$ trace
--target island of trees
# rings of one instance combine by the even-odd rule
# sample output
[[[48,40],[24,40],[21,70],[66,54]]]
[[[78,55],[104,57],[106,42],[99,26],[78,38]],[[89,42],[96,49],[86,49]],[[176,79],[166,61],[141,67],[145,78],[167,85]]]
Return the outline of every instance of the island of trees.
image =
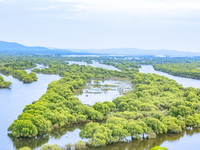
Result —
[[[44,131],[48,131],[68,125],[80,123],[88,123],[80,133],[80,137],[90,139],[87,145],[96,147],[120,141],[130,135],[133,139],[139,139],[146,133],[148,139],[156,138],[157,134],[170,133],[180,133],[187,127],[198,127],[200,124],[200,90],[192,88],[185,88],[174,81],[165,77],[154,74],[140,74],[136,68],[119,71],[108,70],[101,68],[95,68],[90,66],[68,65],[64,62],[60,61],[51,61],[49,64],[49,68],[41,69],[35,69],[32,71],[36,72],[50,74],[58,74],[64,78],[49,84],[47,92],[38,100],[27,106],[23,109],[23,113],[18,116],[18,119],[13,122],[7,130],[12,131],[12,135],[17,138],[22,137],[33,137]],[[74,95],[74,91],[83,87],[89,79],[105,79],[109,77],[131,78],[135,89],[121,97],[116,98],[112,102],[106,101],[102,103],[98,102],[91,107],[82,104]],[[98,123],[104,119],[106,123]]]
[[[4,64],[6,65],[1,65],[0,68],[0,72],[3,74],[8,75],[12,75],[13,77],[18,79],[24,82],[25,83],[30,83],[34,81],[38,81],[36,80],[38,79],[35,73],[33,72],[32,72],[28,74],[27,73],[24,69],[26,69],[31,68],[36,66],[36,64],[29,61],[24,61],[26,62],[20,61],[15,61],[17,62],[9,63]]]

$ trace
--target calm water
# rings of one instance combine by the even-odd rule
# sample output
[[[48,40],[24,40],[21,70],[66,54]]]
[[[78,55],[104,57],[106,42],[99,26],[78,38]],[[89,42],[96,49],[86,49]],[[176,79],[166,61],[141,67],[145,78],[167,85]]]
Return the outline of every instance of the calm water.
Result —
[[[101,82],[97,84],[93,82],[95,81],[93,80],[90,81],[92,82],[88,82],[85,89],[79,94],[75,97],[78,97],[80,101],[84,104],[87,104],[92,105],[97,102],[111,101],[115,98],[124,95],[122,94],[129,91],[133,88],[132,87],[131,81],[126,81],[128,80],[122,81],[116,80],[112,80],[98,81]]]
[[[100,62],[92,61],[93,63],[92,64],[88,64],[85,62],[70,61],[69,61],[66,62],[69,62],[69,65],[76,64],[82,65],[95,67],[99,67],[110,70],[115,70],[120,71],[120,70],[113,66],[111,66],[103,64],[98,63]]]
[[[187,78],[175,76],[159,71],[154,70],[153,66],[149,65],[142,65],[142,67],[138,70],[142,73],[154,73],[160,75],[165,76],[176,81],[178,83],[183,85],[183,87],[189,87],[200,88],[200,80]]]
[[[12,122],[16,119],[17,119],[18,115],[22,113],[23,108],[28,104],[29,104],[33,103],[31,102],[37,100],[46,92],[48,84],[53,81],[55,80],[59,80],[61,78],[57,75],[49,75],[37,74],[38,78],[38,81],[29,84],[25,84],[17,79],[13,78],[10,74],[10,76],[6,76],[2,75],[6,81],[10,81],[13,83],[11,89],[0,89],[0,117],[1,121],[0,130],[0,150],[10,149],[10,150],[14,149],[12,140],[9,138],[7,134],[8,134],[7,129]],[[31,70],[27,70],[28,73]]]
[[[30,84],[25,84],[17,79],[12,78],[12,76],[3,76],[5,80],[13,82],[11,89],[0,89],[0,93],[1,97],[0,102],[0,115],[1,121],[0,138],[1,142],[0,146],[0,150],[10,149],[10,150],[18,148],[25,146],[29,146],[33,149],[39,149],[42,145],[46,144],[57,144],[63,146],[69,143],[74,143],[80,140],[79,134],[80,130],[84,128],[85,124],[78,124],[73,126],[67,127],[50,132],[44,135],[38,135],[37,137],[29,139],[21,139],[17,140],[12,138],[12,137],[7,131],[8,126],[13,122],[22,111],[24,107],[28,104],[32,103],[32,101],[37,100],[46,92],[48,84],[54,80],[58,80],[61,78],[57,75],[49,75],[37,74],[39,80]],[[148,150],[152,147],[156,145],[160,145],[166,147],[170,150],[199,150],[200,144],[197,139],[200,139],[200,128],[196,128],[192,130],[188,129],[180,134],[167,134],[159,135],[156,139],[150,140],[135,140],[127,142],[116,143],[102,148],[95,148],[100,150]],[[87,83],[86,88],[80,93],[77,96],[83,103],[91,105],[98,101],[102,102],[106,100],[110,101],[114,98],[118,96],[131,89],[130,81],[118,81],[112,80],[100,81],[99,85],[95,85],[94,81],[92,79],[91,83]],[[192,86],[196,88],[200,88],[200,80],[191,79],[172,76],[168,74],[159,71],[155,71],[152,66],[142,66],[139,72],[146,73],[154,73],[166,76],[177,81],[185,87]],[[104,65],[94,62],[93,67],[102,67],[109,70],[111,66]],[[79,64],[84,65],[83,62],[78,62]],[[95,150],[93,148],[89,148],[89,150]],[[87,141],[87,138],[82,140]],[[31,72],[28,69],[27,72]]]

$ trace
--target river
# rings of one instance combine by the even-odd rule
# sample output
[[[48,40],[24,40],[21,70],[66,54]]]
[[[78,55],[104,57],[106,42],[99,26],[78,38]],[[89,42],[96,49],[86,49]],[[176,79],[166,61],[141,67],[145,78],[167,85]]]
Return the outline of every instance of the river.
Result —
[[[183,87],[189,87],[200,88],[200,80],[188,78],[175,76],[171,75],[170,74],[159,71],[154,70],[153,66],[149,65],[142,65],[140,69],[138,70],[142,73],[153,73],[163,76],[167,77],[174,80],[178,83],[183,85]]]
[[[22,147],[23,146],[28,146],[34,149],[39,149],[42,145],[47,144],[57,144],[63,146],[69,143],[74,143],[80,140],[79,134],[80,130],[84,128],[85,124],[80,124],[59,129],[45,135],[39,135],[35,138],[28,139],[23,139],[19,140],[13,139],[7,131],[8,126],[13,122],[22,111],[24,107],[28,104],[32,103],[32,101],[37,100],[46,92],[48,84],[54,80],[58,80],[61,78],[57,75],[51,75],[37,74],[38,78],[38,81],[29,84],[25,84],[17,79],[16,79],[11,76],[3,76],[6,81],[11,81],[13,84],[11,89],[0,89],[1,100],[0,101],[0,116],[1,120],[0,139],[2,144],[0,144],[0,150],[10,149],[10,150]],[[197,141],[200,139],[200,128],[195,128],[194,130],[186,129],[183,133],[179,134],[167,134],[159,135],[156,139],[150,140],[135,140],[126,142],[116,143],[107,146],[102,148],[95,148],[95,150],[134,150],[149,150],[152,146],[158,145],[166,147],[170,150],[178,150],[176,149],[185,150],[198,150],[200,146],[200,142]],[[95,87],[93,79],[81,93],[77,94],[77,97],[85,104],[91,105],[98,101],[111,100],[116,97],[122,95],[124,91],[118,90],[127,85],[126,89],[131,90],[130,81],[118,81],[112,80],[100,81],[100,86]],[[168,77],[168,78],[176,80],[180,84],[181,84],[185,87],[191,86],[196,88],[200,88],[200,80],[186,78],[174,76],[159,71],[155,71],[152,66],[143,65],[139,71],[143,73],[154,73]],[[91,66],[98,67],[102,67],[106,69],[109,69],[114,66],[109,66],[101,64],[97,62]],[[94,100],[95,94],[99,94],[100,98]],[[110,89],[108,90],[103,90],[105,87]],[[81,65],[85,65],[81,63],[83,62],[78,62]],[[26,71],[30,73],[30,69]],[[94,150],[94,148],[90,148],[88,149]],[[87,141],[87,138],[82,140]],[[114,69],[112,70],[117,70],[116,68]],[[106,92],[108,95],[106,96]],[[106,85],[113,85],[109,86]]]

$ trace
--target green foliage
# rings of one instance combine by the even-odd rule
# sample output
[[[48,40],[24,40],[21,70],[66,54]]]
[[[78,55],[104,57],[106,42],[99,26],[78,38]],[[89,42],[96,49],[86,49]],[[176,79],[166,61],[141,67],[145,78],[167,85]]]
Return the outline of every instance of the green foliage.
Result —
[[[183,117],[185,117],[192,114],[194,112],[191,108],[187,106],[180,105],[177,107],[172,106],[169,111],[168,113],[173,116],[177,117],[179,115]]]
[[[58,145],[54,144],[55,145],[45,145],[39,150],[62,150]]]
[[[13,136],[18,137],[27,137],[36,136],[38,132],[38,131],[35,125],[29,120],[15,120],[13,124],[8,128],[8,131],[12,131]]]
[[[36,80],[38,79],[35,73],[33,72],[32,72],[28,74],[27,73],[25,70],[21,71],[22,70],[14,70],[12,73],[13,77],[17,78],[25,83],[30,83],[34,81],[38,81]]]
[[[182,128],[183,130],[186,126],[185,127],[185,122],[183,121],[181,121],[174,117],[168,116],[169,117],[164,117],[161,119],[164,124],[168,126],[167,127],[168,132],[173,133],[178,133],[182,132]]]
[[[19,150],[31,150],[31,148],[27,147],[23,147],[21,148],[17,149]]]
[[[110,113],[110,112],[113,107],[112,106],[111,107],[112,103],[107,103],[110,104],[111,108],[110,110],[110,108],[107,104],[99,102],[98,102],[96,103],[92,106],[93,109],[98,111],[103,114],[107,114]]]
[[[80,140],[78,142],[74,144],[74,148],[77,150],[85,149],[86,147],[86,145],[84,141]]]
[[[97,80],[94,80],[94,83],[99,84],[97,83],[101,83]]]
[[[150,149],[153,150],[168,150],[168,149],[163,147],[157,146],[154,147]]]
[[[64,77],[58,81],[55,81],[49,84],[47,92],[37,101],[31,104],[27,105],[24,109],[22,114],[18,116],[18,120],[15,121],[9,128],[10,131],[12,131],[13,136],[17,137],[26,136],[30,136],[30,137],[34,136],[39,132],[44,131],[48,131],[65,126],[66,125],[77,123],[87,122],[91,120],[98,121],[104,118],[103,114],[110,113],[111,109],[114,110],[115,104],[107,102],[107,104],[100,104],[103,106],[103,110],[83,105],[74,95],[74,89],[78,89],[85,85],[87,78],[85,74],[81,72],[77,75],[77,68],[74,73],[72,72]],[[30,134],[20,133],[26,128],[31,131],[32,126],[25,127],[20,123],[23,121],[28,121],[35,127],[37,132],[31,133]],[[81,70],[88,67],[79,66]]]
[[[191,99],[199,97],[195,89],[185,89],[174,81],[165,77],[152,74],[146,74],[136,73],[131,75],[132,78],[140,77],[141,81],[135,87],[134,92],[129,93],[123,96],[114,99],[112,103],[114,103],[116,107],[113,112],[106,116],[108,117],[106,122],[100,125],[95,123],[89,123],[85,128],[80,134],[81,137],[90,138],[90,142],[89,142],[91,146],[103,146],[103,145],[123,140],[123,138],[129,135],[136,139],[140,139],[142,134],[147,134],[147,138],[150,139],[156,138],[156,135],[168,132],[171,133],[181,133],[183,129],[187,126],[199,126],[199,117],[198,104],[197,106],[198,101],[192,101]],[[92,106],[96,110],[104,114],[105,114],[103,104],[98,102]],[[192,95],[191,98],[186,98],[192,94],[189,93],[193,93],[193,97]],[[186,90],[190,90],[187,95]],[[111,137],[110,136],[109,132],[112,132]],[[151,81],[146,83],[146,80]]]
[[[4,81],[4,79],[1,75],[0,78],[0,88],[9,88],[11,86],[12,82],[8,81]]]
[[[159,119],[147,117],[143,119],[147,126],[153,130],[156,134],[166,133],[167,131],[167,126],[158,120]]]
[[[36,80],[38,79],[35,73],[33,72],[32,71],[29,75],[25,70],[22,69],[26,69],[31,68],[36,66],[36,64],[32,62],[28,61],[15,61],[17,62],[10,63],[3,65],[0,66],[0,72],[7,75],[11,75],[16,78],[24,82],[25,83],[30,83],[34,81],[38,81]],[[8,84],[10,84],[9,82]]]
[[[200,79],[200,69],[197,67],[199,67],[199,63],[198,62],[196,63],[170,63],[156,64],[154,65],[154,69],[157,70],[161,71],[166,72],[173,75],[178,76],[190,78],[196,79]]]

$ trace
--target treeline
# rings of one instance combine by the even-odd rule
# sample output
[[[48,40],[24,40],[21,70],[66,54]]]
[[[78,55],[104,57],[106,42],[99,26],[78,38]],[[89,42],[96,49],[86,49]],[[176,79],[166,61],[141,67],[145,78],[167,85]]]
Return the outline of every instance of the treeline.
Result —
[[[19,61],[15,61],[17,62],[5,64],[4,67],[8,68],[12,68],[12,70],[17,70],[20,69],[18,70],[29,69],[37,66],[36,65],[36,64],[32,62],[28,61],[23,61],[25,62]]]
[[[0,78],[0,88],[9,88],[11,86],[12,82],[8,81],[5,81],[3,77],[1,75]]]
[[[134,69],[132,70],[137,71],[140,66],[141,65],[139,65],[136,63],[132,61],[121,59],[114,59],[110,60],[100,61],[100,63],[113,66],[121,70],[129,71],[127,70],[132,69]]]
[[[191,78],[196,79],[200,79],[200,71],[199,66],[200,68],[200,63],[175,63],[177,64],[171,63],[165,63],[163,64],[157,64],[153,65],[155,70],[162,71],[170,74],[176,76]]]
[[[20,62],[16,61],[18,62],[3,64],[5,65],[0,65],[0,72],[6,75],[8,75],[12,74],[14,70],[20,70],[27,69],[31,68],[36,67],[36,64],[29,61],[24,61],[26,62],[18,61]]]
[[[129,71],[127,70],[131,69],[135,69],[135,71],[141,66],[137,64],[134,58],[129,59],[129,57],[125,56],[126,57],[116,56],[100,56],[98,57],[66,57],[66,61],[72,61],[85,62],[89,64],[90,64],[94,63],[91,61],[96,61],[102,64],[110,65],[115,67],[121,70]]]

